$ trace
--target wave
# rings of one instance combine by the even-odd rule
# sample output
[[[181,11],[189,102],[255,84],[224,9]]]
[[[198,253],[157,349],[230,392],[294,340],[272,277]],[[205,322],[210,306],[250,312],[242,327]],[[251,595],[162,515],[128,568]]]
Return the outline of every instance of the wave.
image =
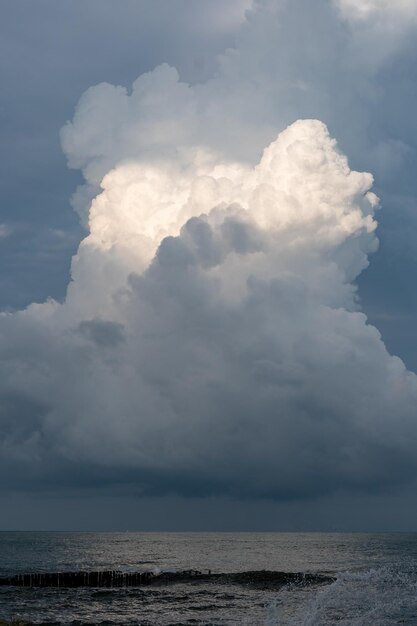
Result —
[[[318,587],[312,594],[295,594],[287,587],[269,604],[267,626],[318,626],[332,626],[336,624],[343,624],[347,626],[391,626],[398,624],[413,626],[417,625],[417,572],[415,568],[403,569],[393,565],[357,571],[346,571],[338,573],[333,583],[322,588]]]

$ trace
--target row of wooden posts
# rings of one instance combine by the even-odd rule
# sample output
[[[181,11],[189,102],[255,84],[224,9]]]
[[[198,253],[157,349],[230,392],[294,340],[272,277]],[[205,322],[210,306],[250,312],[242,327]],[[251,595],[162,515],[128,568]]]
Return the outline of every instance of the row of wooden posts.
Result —
[[[109,588],[118,587],[134,587],[149,584],[160,579],[168,579],[172,578],[177,579],[193,576],[202,575],[201,572],[194,570],[188,570],[172,574],[154,574],[151,572],[135,572],[131,573],[114,570],[107,571],[44,573],[21,574],[13,576],[0,578],[0,585],[16,586],[23,587],[105,587]]]
[[[22,574],[11,577],[0,579],[0,585],[9,585],[25,587],[120,587],[137,586],[149,583],[153,573],[148,572],[138,573],[126,573],[118,571],[97,571],[95,572],[75,572]]]

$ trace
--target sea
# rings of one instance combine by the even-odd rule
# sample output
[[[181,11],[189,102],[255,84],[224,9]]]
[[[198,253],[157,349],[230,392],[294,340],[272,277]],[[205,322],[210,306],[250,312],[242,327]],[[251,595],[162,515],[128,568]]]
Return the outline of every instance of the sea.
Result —
[[[196,570],[213,574],[202,578],[168,579],[160,584],[118,588],[84,587],[71,588],[0,586],[0,620],[49,625],[62,624],[76,626],[88,625],[186,626],[254,625],[271,626],[358,626],[417,625],[417,534],[265,533],[131,533],[1,532],[0,537],[0,578],[22,574],[60,572],[97,572],[111,570],[123,572],[152,572],[156,579],[163,572],[171,573]],[[280,572],[299,573],[298,577],[283,578]]]

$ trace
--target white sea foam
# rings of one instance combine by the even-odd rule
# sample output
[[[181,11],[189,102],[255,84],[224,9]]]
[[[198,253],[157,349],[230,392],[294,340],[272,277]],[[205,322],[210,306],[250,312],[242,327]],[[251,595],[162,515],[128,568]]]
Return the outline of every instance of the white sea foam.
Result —
[[[283,589],[269,606],[265,626],[332,626],[336,623],[340,626],[390,626],[401,623],[411,626],[416,624],[417,606],[417,579],[414,571],[401,571],[391,566],[355,572],[342,572],[337,575],[337,580],[328,586],[313,590],[297,590],[289,588]]]

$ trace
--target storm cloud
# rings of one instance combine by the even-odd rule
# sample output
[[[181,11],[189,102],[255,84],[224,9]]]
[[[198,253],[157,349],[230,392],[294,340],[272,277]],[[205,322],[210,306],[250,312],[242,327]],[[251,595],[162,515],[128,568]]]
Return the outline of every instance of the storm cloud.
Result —
[[[375,213],[379,206],[370,173],[353,171],[333,136],[333,131],[358,162],[367,160],[380,171],[399,172],[410,151],[401,127],[395,138],[373,140],[371,106],[378,96],[376,77],[388,60],[399,54],[415,24],[415,3],[352,2],[289,3],[265,0],[248,12],[235,48],[220,56],[215,77],[194,86],[182,81],[174,68],[164,64],[138,78],[130,89],[103,83],[83,93],[72,120],[61,131],[62,145],[70,167],[82,170],[85,182],[76,192],[72,202],[89,231],[73,259],[66,301],[30,305],[25,311],[1,314],[0,417],[2,469],[15,466],[14,485],[133,485],[141,494],[226,495],[286,500],[330,494],[338,490],[380,490],[416,477],[417,377],[396,357],[389,354],[379,332],[362,312],[355,283],[378,246]],[[313,21],[318,24],[301,54],[298,45]],[[363,47],[364,37],[375,43],[369,56]]]

